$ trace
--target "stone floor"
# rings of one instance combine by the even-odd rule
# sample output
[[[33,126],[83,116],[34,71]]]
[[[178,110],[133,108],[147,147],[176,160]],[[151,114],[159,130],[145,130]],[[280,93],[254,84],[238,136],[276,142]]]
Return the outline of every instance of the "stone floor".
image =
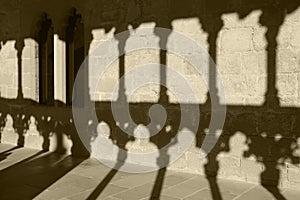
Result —
[[[70,156],[62,155],[25,148],[17,148],[10,145],[0,144],[0,199],[38,199],[42,200],[55,199],[67,200],[92,199],[117,200],[123,199],[128,200],[142,199],[185,200],[233,199],[240,200],[244,199],[255,200],[262,200],[275,199],[273,195],[261,186],[247,183],[229,180],[218,180],[216,184],[210,184],[205,177],[197,175],[180,173],[171,171],[166,171],[164,178],[159,180],[163,180],[163,184],[156,183],[157,177],[157,172],[142,174],[130,174],[109,169],[93,159],[74,158]],[[300,191],[285,189],[280,191],[281,197],[277,197],[277,199],[300,200]]]

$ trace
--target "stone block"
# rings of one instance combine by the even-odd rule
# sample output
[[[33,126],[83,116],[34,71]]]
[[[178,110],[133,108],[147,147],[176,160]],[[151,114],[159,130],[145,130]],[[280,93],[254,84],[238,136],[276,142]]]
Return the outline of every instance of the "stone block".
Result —
[[[254,75],[246,74],[244,80],[246,85],[246,89],[244,94],[248,96],[257,96],[261,95],[260,92],[261,85],[259,85],[259,77],[258,75]]]
[[[290,42],[291,46],[298,47],[300,47],[300,36],[299,38],[300,32],[300,26],[294,26],[292,30]]]
[[[186,152],[186,156],[187,170],[191,171],[191,172],[200,174],[204,174],[204,166],[206,162],[206,159],[200,159],[200,153],[199,151],[197,152]]]
[[[5,72],[16,75],[18,74],[18,61],[17,57],[15,57],[11,59],[5,59],[3,65],[3,72]]]
[[[43,150],[43,148],[42,148],[44,140],[42,136],[31,133],[31,131],[28,131],[26,135],[25,134],[24,142],[24,146],[29,148]]]
[[[288,25],[289,24],[284,23],[280,28],[277,38],[278,46],[279,49],[285,49],[289,47],[291,42],[291,38],[293,34],[294,34],[292,30],[292,26]]]
[[[229,156],[223,154],[222,156],[218,156],[219,164],[220,168],[219,169],[218,175],[221,177],[224,177],[233,179],[238,180],[242,178],[241,167],[241,163],[240,158]]]
[[[1,74],[0,75],[0,80],[1,78],[0,83],[2,85],[11,86],[12,88],[13,84],[14,78],[13,74],[3,73]]]
[[[278,73],[292,73],[299,72],[300,70],[298,66],[299,61],[300,59],[298,55],[299,55],[299,51],[298,51],[295,49],[280,49],[278,50],[277,51],[277,69]]]
[[[116,86],[117,88],[118,86],[118,84],[117,79],[109,77],[106,77],[102,79],[98,82],[97,92],[113,92]]]
[[[24,74],[26,73],[22,74],[22,87],[25,88],[34,89],[36,85],[36,83],[35,76],[32,75],[28,73]]]
[[[279,96],[297,96],[298,94],[298,90],[297,86],[298,84],[297,75],[295,74],[280,74],[278,75],[277,76],[277,87]]]
[[[267,41],[265,37],[266,31],[267,31],[266,27],[258,27],[260,28],[255,28],[253,34],[253,42],[254,50],[258,51],[262,51],[266,49],[267,45]]]
[[[38,69],[38,61],[39,60],[30,58],[28,59],[23,59],[22,62],[22,73],[24,73],[37,74],[38,72],[37,73]]]
[[[49,138],[50,147],[49,148],[50,151],[55,152],[70,154],[71,154],[71,149],[72,145],[73,145],[71,140],[67,135],[60,133],[52,133]]]
[[[17,145],[18,141],[18,135],[13,128],[8,128],[6,126],[1,134],[1,143],[3,143]]]
[[[7,87],[7,98],[16,98],[18,93],[18,89],[17,88]]]
[[[245,82],[244,77],[243,77],[239,75],[227,75],[223,81],[222,79],[223,83],[226,96],[228,96],[226,95],[232,96],[230,95],[235,96],[237,97],[237,101],[239,101],[238,95],[239,96],[244,96],[245,91],[246,93],[247,86]]]
[[[245,158],[241,159],[241,172],[243,177],[246,177],[246,180],[249,182],[259,183],[260,181],[260,176],[263,170],[263,166],[262,164],[257,162],[255,159],[251,158]]]
[[[239,29],[231,29],[222,31],[221,36],[221,51],[224,52],[242,52],[251,51],[253,47],[252,40],[252,32],[253,32],[251,28],[241,28]]]
[[[36,100],[37,99],[37,95],[35,94],[35,90],[30,88],[24,88],[23,91],[24,98],[33,99],[31,100]]]
[[[300,170],[299,166],[295,166],[291,164],[288,164],[287,169],[287,178],[289,182],[298,183],[300,183]]]
[[[0,97],[7,97],[7,86],[4,85],[0,85]]]
[[[168,166],[168,169],[172,170],[181,171],[188,172],[193,171],[189,168],[187,168],[188,165],[187,160],[185,155],[182,155],[180,158]]]
[[[36,51],[36,50],[35,46],[26,46],[23,48],[22,55],[22,59],[29,58],[36,58],[38,54]]]
[[[242,57],[240,53],[235,53],[231,54],[220,54],[217,58],[217,66],[220,73],[225,74],[240,74],[242,71]]]
[[[266,54],[264,51],[261,51],[257,52],[247,52],[242,54],[243,62],[243,73],[248,75],[252,75],[256,74],[260,75],[267,74],[266,59],[267,59]]]

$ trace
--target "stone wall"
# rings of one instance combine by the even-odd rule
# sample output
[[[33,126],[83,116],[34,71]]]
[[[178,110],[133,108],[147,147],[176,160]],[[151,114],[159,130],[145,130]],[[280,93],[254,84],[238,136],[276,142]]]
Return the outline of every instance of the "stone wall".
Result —
[[[232,0],[232,5],[215,1],[215,6],[189,1],[185,3],[164,1],[160,3],[133,1],[88,1],[71,3],[67,1],[62,3],[54,1],[47,6],[34,1],[25,3],[16,1],[4,1],[0,7],[1,46],[0,55],[0,80],[2,111],[1,118],[6,119],[3,126],[1,142],[17,144],[19,136],[24,134],[25,146],[42,149],[45,138],[50,137],[50,150],[57,150],[57,146],[61,143],[69,154],[77,138],[67,124],[71,117],[71,108],[65,105],[46,106],[35,104],[39,101],[38,60],[38,46],[37,35],[42,13],[47,13],[56,34],[55,52],[55,99],[65,104],[66,99],[64,82],[65,64],[59,61],[66,59],[64,52],[66,37],[65,32],[72,7],[77,8],[77,13],[81,14],[84,27],[85,52],[90,52],[102,43],[104,39],[124,30],[155,26],[169,28],[195,40],[200,46],[211,54],[216,63],[225,91],[225,99],[220,99],[221,104],[227,105],[227,115],[222,135],[208,159],[199,159],[199,149],[206,125],[209,121],[210,111],[201,110],[202,106],[208,102],[207,95],[208,88],[192,66],[178,55],[167,53],[167,65],[182,74],[189,83],[200,101],[192,102],[187,99],[183,104],[199,104],[204,128],[195,133],[196,141],[183,156],[169,167],[170,169],[181,170],[185,172],[207,174],[210,169],[222,177],[260,183],[262,177],[283,187],[300,186],[299,152],[300,138],[299,120],[300,90],[300,13],[297,2],[291,1],[278,7],[269,2],[245,2],[241,4]],[[112,92],[119,77],[118,60],[112,64],[99,83],[97,92],[91,95],[93,101],[109,102],[118,100],[112,98]],[[125,55],[125,72],[139,65],[149,63],[159,63],[159,50],[142,50]],[[158,85],[148,85],[139,89],[128,99],[131,104],[156,103],[159,99],[160,89]],[[117,128],[107,121],[106,125],[100,124],[109,134]],[[211,50],[213,46],[209,39],[212,34],[217,34],[215,49]],[[177,99],[169,92],[169,103],[179,104]],[[271,93],[275,87],[278,91],[279,105],[270,101],[276,100],[276,93]],[[276,44],[272,44],[272,29],[278,28],[278,34],[273,37]],[[272,82],[272,73],[275,73],[275,85],[268,86],[268,82]],[[130,86],[134,80],[125,80],[125,88]],[[50,134],[46,137],[41,129],[46,128]],[[96,139],[91,142],[92,149],[98,144]],[[274,17],[268,10],[276,9]],[[111,109],[104,102],[103,108]],[[17,71],[21,65],[21,77]],[[277,54],[272,56],[273,48]],[[19,97],[20,87],[23,94]],[[279,18],[283,12],[285,17]],[[271,62],[275,62],[274,70]],[[159,69],[148,69],[155,70],[159,73]],[[22,130],[18,132],[20,125]]]

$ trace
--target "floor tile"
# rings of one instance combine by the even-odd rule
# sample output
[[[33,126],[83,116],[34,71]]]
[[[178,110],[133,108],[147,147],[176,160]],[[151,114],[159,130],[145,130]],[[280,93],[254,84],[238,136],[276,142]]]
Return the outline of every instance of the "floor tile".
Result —
[[[162,200],[214,200],[211,190],[215,190],[214,195],[220,194],[223,200],[270,200],[276,199],[268,190],[261,186],[238,181],[221,179],[208,181],[205,176],[184,173],[167,170],[163,177],[156,183],[159,172],[155,172],[140,174],[132,174],[113,170],[103,165],[95,159],[81,159],[65,155],[50,153],[44,153],[39,151],[26,148],[15,148],[10,145],[4,145],[0,144],[0,199],[29,199],[48,200],[52,199],[67,200],[77,200],[86,199],[92,194],[96,199],[107,200],[147,200],[151,197]],[[300,190],[285,189],[278,192],[288,200],[298,200],[300,196]],[[275,193],[277,191],[272,188],[271,192]]]
[[[282,193],[284,197],[288,200],[299,200],[300,198],[300,190],[296,191],[298,190],[287,189]]]
[[[261,186],[257,186],[255,187],[243,194],[237,198],[235,199],[238,200],[252,200],[250,199],[257,200],[273,200],[274,198],[272,194],[271,194],[265,189]]]
[[[197,178],[193,178],[181,183],[167,189],[163,190],[162,194],[165,195],[178,198],[184,198],[190,195],[191,194],[203,189],[203,188],[208,187],[208,185],[207,180],[202,178],[196,177]]]

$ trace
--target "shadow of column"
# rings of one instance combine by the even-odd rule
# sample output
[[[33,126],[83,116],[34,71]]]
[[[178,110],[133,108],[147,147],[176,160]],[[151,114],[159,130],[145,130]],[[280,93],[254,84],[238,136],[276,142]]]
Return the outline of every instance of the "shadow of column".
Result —
[[[38,117],[40,118],[36,119],[38,120],[38,124],[37,127],[40,134],[43,138],[42,150],[47,151],[49,150],[50,144],[50,138],[48,138],[52,135],[50,135],[54,130],[54,126],[55,122],[54,122],[52,117],[51,116],[47,116],[43,115]]]
[[[21,101],[23,99],[22,82],[22,53],[24,46],[25,46],[24,41],[23,39],[18,39],[15,44],[15,49],[17,50],[18,66],[18,88],[17,99]]]
[[[209,83],[208,88],[209,90],[207,94],[207,100],[206,104],[211,105],[212,100],[219,104],[218,90],[217,87],[217,71],[216,67],[217,57],[217,41],[219,34],[219,33],[223,26],[223,22],[220,15],[206,15],[208,16],[200,17],[202,28],[208,35],[207,42],[209,46],[208,47],[208,52],[210,57],[213,62],[209,62]]]
[[[266,27],[267,31],[265,35],[267,42],[266,52],[267,56],[267,90],[265,96],[265,105],[270,109],[279,108],[280,104],[278,96],[278,91],[276,87],[276,75],[277,71],[276,66],[276,53],[278,44],[277,42],[277,38],[279,30],[284,20],[284,15],[285,15],[283,10],[275,6],[271,6],[264,9],[262,15],[260,19],[260,24]]]
[[[115,37],[118,41],[119,59],[119,86],[118,97],[117,101],[119,102],[128,103],[126,93],[125,82],[125,78],[121,78],[125,75],[125,48],[126,42],[129,37],[129,32],[122,32],[124,31],[128,30],[127,29],[125,24],[121,24],[115,33]],[[123,34],[121,35],[117,35],[121,33]]]
[[[165,167],[165,164],[166,162],[169,163],[169,159],[170,159],[168,154],[166,153],[168,152],[162,152],[164,153],[160,153],[160,155],[157,160],[157,164],[159,167],[160,168],[157,174],[154,186],[153,187],[150,198],[148,199],[155,200],[161,199],[160,198],[163,186],[164,179],[167,171],[167,167]]]
[[[118,154],[117,158],[118,160],[116,164],[115,165],[105,177],[101,182],[93,191],[87,198],[87,200],[94,200],[98,198],[104,190],[109,183],[117,173],[118,171],[123,165],[127,157],[127,152],[125,151],[119,151]]]
[[[115,121],[114,116],[110,116],[113,117],[109,119],[109,124],[114,124],[111,126],[111,132],[109,137],[114,144],[118,146],[118,152],[117,159],[116,163],[110,171],[87,198],[88,200],[92,200],[97,199],[102,193],[111,180],[112,180],[119,170],[124,164],[127,158],[127,152],[126,145],[129,141],[133,141],[133,128],[130,124],[126,129],[125,124],[129,123],[129,119],[125,118],[128,116],[123,116],[123,118],[120,118],[119,121]],[[115,37],[118,41],[119,61],[119,85],[118,98],[116,102],[114,102],[116,107],[118,107],[118,109],[122,109],[122,105],[130,103],[127,100],[125,84],[125,80],[123,76],[125,75],[125,55],[124,53],[126,42],[129,36],[129,32],[128,34],[116,35],[122,32],[127,30],[124,24],[120,24],[119,29],[115,33]],[[119,127],[124,127],[122,128],[127,130],[125,132]]]
[[[88,82],[88,67],[82,67],[82,65],[88,65],[88,63],[84,62],[85,57],[88,53],[89,45],[85,46],[86,33],[86,28],[84,25],[82,17],[74,7],[68,20],[68,25],[66,31],[66,76],[66,104],[70,106],[74,106],[79,108],[85,108],[91,100],[89,97]],[[72,118],[72,114],[70,111],[66,124],[67,129],[66,131],[73,144],[71,148],[72,155],[81,156],[90,156],[90,142],[91,134],[88,130],[89,123],[90,117],[89,118],[90,113],[83,109],[82,112],[82,120],[79,125],[75,126],[74,119]]]
[[[277,169],[277,162],[275,161],[271,161],[267,163],[266,162],[264,163],[265,169],[261,174],[260,179],[261,177],[261,185],[267,190],[278,200],[286,200],[286,199],[280,192],[279,188],[278,188],[280,176],[280,171],[281,170]],[[270,181],[270,176],[273,179],[271,180]]]
[[[265,8],[262,15],[260,19],[260,24],[266,27],[267,31],[265,35],[267,42],[266,52],[267,56],[267,90],[265,96],[265,105],[268,110],[278,109],[280,106],[278,95],[278,91],[276,87],[276,78],[277,72],[276,68],[277,66],[276,59],[278,42],[277,41],[277,37],[281,26],[284,21],[285,15],[280,5],[273,5]],[[278,166],[276,158],[276,155],[269,155],[270,159],[266,158],[262,161],[265,167],[264,170],[261,174],[261,182],[262,186],[270,192],[276,199],[281,200],[286,199],[280,192],[278,188],[280,176],[280,172],[277,168]],[[274,136],[272,132],[266,133],[272,137]]]
[[[24,110],[24,106],[20,105],[22,104],[16,103],[18,104],[13,105],[13,110],[11,113],[13,120],[13,126],[18,135],[18,137],[17,146],[22,147],[24,146],[25,139],[24,134],[25,134],[25,130],[28,129],[28,121],[29,119]],[[17,50],[18,66],[18,87],[17,100],[21,103],[24,97],[23,95],[22,80],[22,52],[24,48],[25,44],[23,39],[17,39],[15,45],[15,49]]]
[[[54,48],[52,20],[48,18],[48,17],[45,13],[42,18],[40,30],[38,38],[39,46],[39,102],[43,104],[47,104],[52,105],[54,102]]]
[[[151,135],[150,141],[157,146],[159,151],[159,155],[157,159],[157,165],[159,169],[156,177],[154,185],[152,189],[150,198],[148,199],[155,200],[160,199],[164,181],[168,166],[170,162],[170,155],[168,155],[168,148],[166,148],[166,145],[170,145],[170,143],[175,143],[177,142],[176,138],[173,142],[172,140],[178,132],[177,126],[180,126],[180,121],[176,121],[177,116],[179,118],[181,117],[175,115],[171,117],[168,107],[170,107],[169,98],[167,92],[167,46],[168,38],[171,33],[171,22],[167,19],[162,19],[157,23],[157,27],[162,27],[170,30],[167,35],[166,32],[154,32],[159,37],[160,57],[160,88],[159,95],[158,104],[162,105],[167,112],[167,118],[166,122],[161,130],[156,134],[157,130],[154,126],[150,131]],[[168,125],[170,130],[168,132],[167,130]]]
[[[84,42],[84,24],[82,23],[82,19],[81,15],[77,13],[76,9],[73,8],[71,16],[69,17],[68,24],[66,32],[66,68],[67,66],[66,75],[66,101],[67,105],[72,105],[72,101],[75,101],[78,106],[82,106],[84,103],[83,95],[84,93],[84,79],[83,74],[80,74],[80,77],[76,77],[81,65],[84,60],[85,53]],[[75,78],[80,80],[75,82]],[[78,85],[73,85],[77,83],[81,83]],[[72,89],[76,86],[76,90]]]
[[[160,53],[159,52],[160,60],[160,64],[164,66],[162,66],[160,68],[160,79],[159,98],[159,103],[166,104],[169,102],[169,98],[167,94],[167,50],[166,51],[167,47],[168,38],[171,33],[171,28],[172,30],[171,23],[168,19],[162,19],[157,23],[157,27],[162,27],[170,30],[169,34],[160,34],[160,32],[155,32],[155,34],[159,37],[159,41]]]
[[[201,24],[204,31],[208,33],[208,37],[207,40],[209,47],[208,51],[209,55],[213,62],[209,62],[209,82],[208,88],[209,90],[207,94],[207,99],[205,107],[212,112],[217,112],[211,109],[212,103],[220,105],[217,86],[217,72],[215,64],[217,60],[217,41],[219,33],[223,26],[223,22],[220,15],[215,14],[215,15],[200,17]],[[218,148],[217,143],[211,152],[205,152],[208,153],[207,162],[204,167],[205,174],[210,186],[212,198],[215,200],[222,200],[222,198],[219,187],[217,182],[217,178],[219,167],[219,163],[216,158],[218,154],[215,149]],[[217,137],[217,130],[213,129],[214,130],[208,130],[215,135],[210,137]]]

